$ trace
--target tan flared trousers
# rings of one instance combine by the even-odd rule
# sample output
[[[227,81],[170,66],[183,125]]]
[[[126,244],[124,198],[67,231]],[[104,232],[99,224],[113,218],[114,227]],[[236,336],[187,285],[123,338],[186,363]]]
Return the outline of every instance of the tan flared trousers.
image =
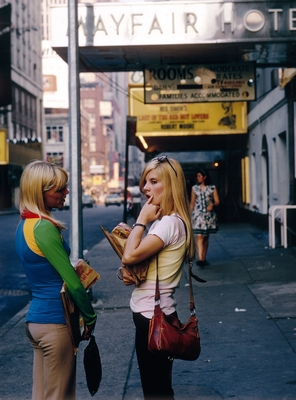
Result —
[[[75,400],[76,396],[76,358],[74,354],[71,339],[67,325],[57,324],[46,324],[26,323],[26,332],[34,350],[33,381],[32,400]]]

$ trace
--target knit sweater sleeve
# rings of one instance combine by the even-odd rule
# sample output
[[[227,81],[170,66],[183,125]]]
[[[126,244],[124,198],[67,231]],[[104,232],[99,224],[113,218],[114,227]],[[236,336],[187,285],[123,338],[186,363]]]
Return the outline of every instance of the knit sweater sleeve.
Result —
[[[46,258],[59,274],[64,282],[65,282],[72,299],[79,309],[87,326],[94,323],[97,317],[89,299],[88,295],[75,272],[68,255],[63,245],[62,238],[59,229],[56,227],[49,221],[43,219],[35,228],[34,233],[36,243]]]

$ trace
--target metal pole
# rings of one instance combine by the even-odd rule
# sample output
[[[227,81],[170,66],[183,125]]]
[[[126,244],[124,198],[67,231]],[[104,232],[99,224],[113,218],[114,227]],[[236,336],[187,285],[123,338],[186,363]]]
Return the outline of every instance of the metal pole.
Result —
[[[70,233],[71,260],[75,261],[80,258],[83,258],[83,235],[82,212],[82,199],[81,176],[81,145],[80,122],[80,93],[78,47],[78,21],[77,0],[68,0],[68,33],[69,37],[68,48],[69,87],[69,138],[70,172],[70,210],[71,216]]]
[[[126,127],[126,137],[125,156],[125,171],[124,190],[124,205],[123,218],[123,222],[127,223],[127,196],[128,178],[128,174],[129,154],[129,122],[127,118]]]

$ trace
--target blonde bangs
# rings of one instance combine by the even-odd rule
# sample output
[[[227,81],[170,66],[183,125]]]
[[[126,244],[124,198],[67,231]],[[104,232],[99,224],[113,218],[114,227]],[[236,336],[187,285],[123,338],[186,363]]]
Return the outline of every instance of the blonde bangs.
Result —
[[[57,224],[60,229],[65,229],[64,225],[53,217],[52,213],[45,208],[43,193],[55,187],[57,191],[63,188],[68,182],[68,175],[67,171],[53,164],[37,160],[27,165],[24,170],[20,182],[20,212],[27,210],[40,216],[40,217],[45,216],[50,218],[53,222]]]
[[[169,162],[165,161],[160,162],[156,159],[149,162],[144,169],[140,181],[140,189],[143,194],[147,174],[152,170],[156,170],[159,176],[159,179],[163,182],[165,190],[160,205],[163,211],[162,215],[168,215],[175,213],[181,217],[185,224],[187,233],[186,246],[186,252],[185,256],[186,260],[191,260],[195,254],[195,245],[191,222],[191,213],[189,207],[189,201],[186,188],[186,183],[183,170],[179,162],[173,159],[169,158]]]
[[[57,187],[56,188],[56,191],[58,191],[65,187],[67,185],[68,181],[68,175],[66,171],[62,169],[56,169],[55,171],[55,175],[53,181],[53,186]]]

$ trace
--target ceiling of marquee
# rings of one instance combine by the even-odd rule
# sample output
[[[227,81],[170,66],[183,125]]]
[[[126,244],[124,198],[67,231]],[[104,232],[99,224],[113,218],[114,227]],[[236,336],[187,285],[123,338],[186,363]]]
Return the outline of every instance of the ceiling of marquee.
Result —
[[[237,42],[235,43],[224,43],[173,45],[133,46],[122,46],[118,47],[114,46],[108,48],[96,46],[92,47],[80,47],[79,52],[79,64],[80,72],[106,72],[137,71],[142,70],[145,64],[158,64],[181,63],[185,64],[252,61],[256,62],[257,67],[268,67],[272,66],[293,67],[296,65],[296,42],[277,43],[263,42]],[[67,48],[54,48],[61,57],[67,62]]]
[[[110,72],[139,71],[144,70],[144,66],[148,64],[170,64],[225,63],[248,61],[254,61],[257,68],[272,67],[296,67],[296,43],[288,40],[284,42],[268,42],[264,41],[227,43],[214,43],[175,45],[131,46],[113,46],[108,48],[96,46],[79,48],[79,66],[80,72]],[[149,149],[144,149],[141,143],[137,139],[137,146],[147,153],[167,151],[212,150],[241,149],[246,145],[247,135],[226,135],[200,135],[185,137],[176,137],[161,136],[145,138]],[[67,48],[54,48],[60,56],[67,62]]]

